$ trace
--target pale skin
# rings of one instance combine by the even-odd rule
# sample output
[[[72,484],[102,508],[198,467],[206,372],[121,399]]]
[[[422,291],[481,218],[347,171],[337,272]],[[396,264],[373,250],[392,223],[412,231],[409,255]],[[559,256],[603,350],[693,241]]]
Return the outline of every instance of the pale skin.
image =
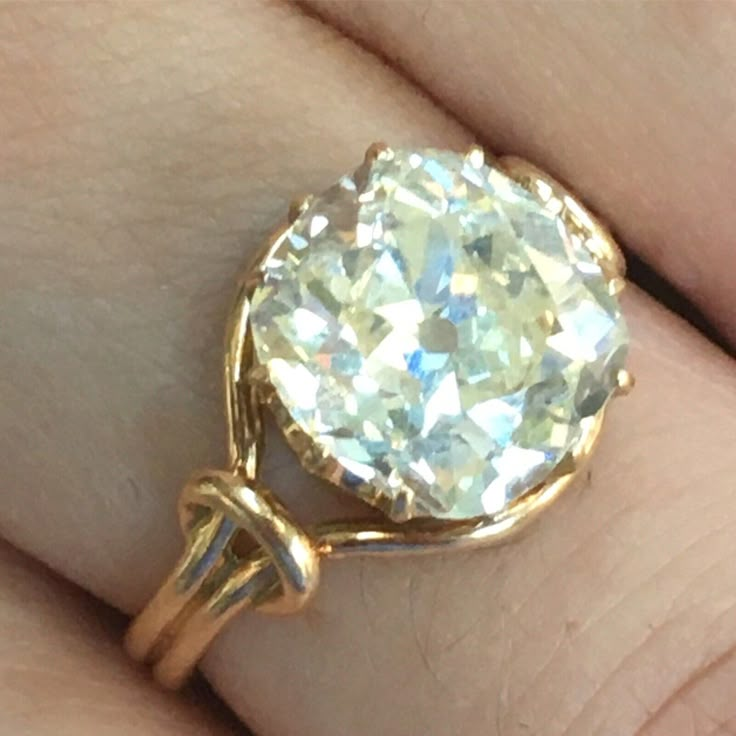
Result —
[[[181,545],[174,505],[180,485],[192,469],[224,462],[220,376],[221,336],[236,276],[299,192],[319,191],[357,163],[371,140],[464,149],[475,139],[497,151],[525,156],[570,183],[612,226],[629,252],[642,258],[703,311],[731,350],[735,344],[733,172],[736,168],[736,13],[728,3],[566,4],[411,2],[313,3],[308,10],[276,3],[21,3],[0,6],[0,452],[4,470],[0,534],[21,552],[0,551],[0,732],[26,734],[231,734],[241,730],[202,690],[179,697],[162,694],[118,650],[119,624],[105,625],[108,604],[130,615],[139,610],[175,561]],[[736,370],[732,357],[634,285],[623,298],[633,337],[630,365],[638,387],[613,407],[590,472],[516,541],[500,548],[419,559],[325,562],[318,594],[309,611],[289,619],[244,613],[211,648],[201,670],[239,719],[261,735],[325,736],[486,734],[563,736],[695,736],[736,733],[736,498],[733,449],[736,438]],[[356,509],[305,473],[272,432],[265,478],[303,519]],[[20,556],[36,558],[69,582]]]

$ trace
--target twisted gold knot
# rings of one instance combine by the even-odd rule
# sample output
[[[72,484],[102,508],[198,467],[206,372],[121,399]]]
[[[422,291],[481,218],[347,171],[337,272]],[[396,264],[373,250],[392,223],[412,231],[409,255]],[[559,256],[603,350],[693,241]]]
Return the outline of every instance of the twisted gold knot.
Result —
[[[135,659],[153,664],[156,679],[168,687],[178,687],[194,666],[211,640],[232,616],[248,606],[274,614],[291,614],[301,609],[313,594],[319,581],[319,557],[317,548],[306,532],[294,521],[280,502],[266,489],[258,486],[241,472],[207,471],[191,479],[182,492],[180,503],[180,521],[186,541],[185,552],[172,574],[130,629],[127,640],[128,650]]]

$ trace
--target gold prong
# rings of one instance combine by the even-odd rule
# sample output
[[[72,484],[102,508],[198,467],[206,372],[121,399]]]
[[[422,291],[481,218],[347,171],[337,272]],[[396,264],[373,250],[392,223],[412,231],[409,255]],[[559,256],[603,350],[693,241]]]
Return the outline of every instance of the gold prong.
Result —
[[[293,199],[290,203],[288,213],[288,219],[289,223],[293,223],[296,219],[306,211],[310,205],[313,198],[312,195],[306,195]]]
[[[485,153],[483,148],[477,144],[473,144],[468,150],[465,156],[466,161],[474,168],[477,169],[481,169],[485,162]]]
[[[385,158],[390,156],[392,152],[389,146],[384,142],[379,141],[371,144],[366,150],[364,158],[366,162],[371,162],[376,160],[379,158]]]
[[[391,502],[391,506],[389,514],[392,519],[397,522],[403,522],[409,520],[414,516],[416,509],[416,499],[415,494],[410,488],[402,488]]]
[[[603,421],[603,412],[599,412],[598,414],[584,418],[581,422],[582,433],[578,441],[572,451],[573,460],[577,469],[583,466],[592,453],[598,438]]]
[[[635,384],[635,378],[627,369],[620,369],[617,374],[616,378],[617,386],[617,394],[622,395],[629,395]]]
[[[624,290],[626,288],[627,282],[625,278],[621,276],[613,276],[608,283],[609,293],[613,296],[617,296],[621,294]]]

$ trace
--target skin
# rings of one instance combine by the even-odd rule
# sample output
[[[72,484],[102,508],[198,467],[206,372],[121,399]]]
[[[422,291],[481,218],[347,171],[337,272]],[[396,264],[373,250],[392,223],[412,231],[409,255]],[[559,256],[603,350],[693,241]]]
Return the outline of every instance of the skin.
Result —
[[[268,2],[8,4],[0,8],[0,340],[0,455],[5,461],[0,536],[127,614],[139,610],[173,564],[181,544],[174,511],[179,488],[192,469],[224,462],[219,363],[221,336],[236,276],[299,191],[319,191],[359,161],[369,141],[463,148],[476,138],[494,150],[524,155],[571,183],[611,223],[630,253],[642,258],[702,309],[727,340],[736,337],[732,195],[736,144],[729,133],[736,106],[736,15],[729,4],[666,4],[390,3],[374,2],[286,6]],[[562,736],[693,736],[736,733],[733,693],[736,598],[733,442],[736,437],[736,371],[731,357],[634,285],[623,301],[634,338],[629,367],[639,380],[634,394],[614,405],[590,471],[541,519],[510,545],[466,554],[415,559],[328,562],[314,606],[292,619],[243,614],[214,642],[202,670],[238,716],[259,734],[443,736],[447,733]],[[152,711],[175,709],[172,700],[144,687],[95,623],[97,609],[86,603],[83,630],[98,678],[121,708],[84,713],[88,732],[113,733],[118,715],[141,688]],[[353,513],[356,507],[303,473],[272,431],[264,478],[303,519]],[[28,616],[43,616],[49,641],[68,624],[62,584],[44,582],[47,573],[22,567],[31,587],[49,592],[11,599],[12,624],[0,628],[2,647]],[[66,646],[49,659],[31,626],[31,661],[79,670]],[[202,696],[197,711],[218,734],[218,716]],[[29,713],[25,733],[44,733],[44,715]]]

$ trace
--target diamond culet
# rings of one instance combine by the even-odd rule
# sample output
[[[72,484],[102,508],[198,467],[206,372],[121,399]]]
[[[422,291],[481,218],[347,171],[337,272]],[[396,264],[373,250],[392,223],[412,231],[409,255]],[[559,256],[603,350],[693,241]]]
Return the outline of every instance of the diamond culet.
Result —
[[[345,177],[323,194],[305,200],[258,266],[260,277],[251,295],[250,322],[254,357],[278,422],[308,468],[379,508],[398,521],[426,517],[461,520],[501,515],[520,499],[565,469],[613,394],[619,389],[629,340],[613,283],[619,278],[591,247],[591,234],[581,233],[559,210],[497,167],[486,164],[479,148],[465,154],[434,150],[395,150],[378,146],[355,173]]]

